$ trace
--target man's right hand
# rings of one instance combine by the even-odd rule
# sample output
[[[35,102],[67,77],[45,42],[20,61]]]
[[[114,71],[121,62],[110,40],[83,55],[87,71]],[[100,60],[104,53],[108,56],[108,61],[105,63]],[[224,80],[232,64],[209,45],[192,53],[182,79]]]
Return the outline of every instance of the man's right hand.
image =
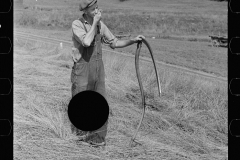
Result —
[[[98,10],[94,17],[94,23],[97,24],[101,19],[101,10]]]

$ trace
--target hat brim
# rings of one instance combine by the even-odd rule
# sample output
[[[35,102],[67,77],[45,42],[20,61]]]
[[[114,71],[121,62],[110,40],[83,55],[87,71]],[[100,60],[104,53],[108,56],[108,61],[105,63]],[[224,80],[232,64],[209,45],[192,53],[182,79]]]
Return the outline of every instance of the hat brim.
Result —
[[[96,1],[98,0],[94,0],[85,7],[80,9],[80,11],[82,11],[88,8],[98,2]]]

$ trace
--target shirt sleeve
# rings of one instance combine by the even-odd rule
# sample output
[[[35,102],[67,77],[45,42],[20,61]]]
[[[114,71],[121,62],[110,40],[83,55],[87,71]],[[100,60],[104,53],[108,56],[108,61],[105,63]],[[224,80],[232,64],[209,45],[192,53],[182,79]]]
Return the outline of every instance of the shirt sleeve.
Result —
[[[78,20],[74,20],[76,21],[73,21],[72,26],[72,30],[74,38],[85,47],[85,45],[83,43],[83,39],[85,38],[86,34],[87,34],[81,21]]]
[[[118,40],[110,31],[106,25],[102,22],[101,23],[101,29],[103,37],[103,43],[109,46],[110,46],[113,50]]]

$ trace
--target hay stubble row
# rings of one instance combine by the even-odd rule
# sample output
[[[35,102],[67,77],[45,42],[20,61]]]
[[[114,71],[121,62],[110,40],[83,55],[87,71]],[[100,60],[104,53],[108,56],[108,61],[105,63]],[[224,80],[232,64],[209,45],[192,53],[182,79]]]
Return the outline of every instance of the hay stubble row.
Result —
[[[180,82],[174,82],[174,77],[182,76],[173,74],[163,69],[159,69],[160,78],[163,83],[163,99],[157,99],[156,81],[154,79],[151,65],[141,62],[140,72],[144,75],[143,80],[144,86],[148,95],[147,102],[153,107],[148,107],[144,121],[137,138],[142,144],[131,149],[126,147],[138,123],[141,114],[139,92],[134,64],[134,60],[118,55],[105,52],[103,58],[105,66],[106,76],[106,85],[109,105],[113,111],[113,116],[109,116],[109,123],[107,139],[107,147],[98,149],[79,145],[75,142],[76,137],[70,132],[69,123],[66,113],[66,108],[71,96],[70,87],[71,89],[70,77],[72,62],[69,52],[70,48],[66,47],[61,49],[56,45],[34,41],[23,41],[19,40],[15,45],[14,58],[14,159],[21,159],[106,159],[196,159],[221,159],[227,157],[227,134],[221,134],[208,124],[203,124],[197,125],[193,122],[198,120],[193,117],[206,108],[191,109],[191,104],[183,103],[185,108],[189,113],[184,117],[180,115],[184,112],[177,108],[178,95],[195,93],[196,96],[199,90],[193,90],[195,87],[190,85],[190,89],[185,89],[179,88]],[[208,85],[213,87],[212,96],[219,95],[218,104],[223,105],[222,98],[223,94],[214,92],[214,82],[208,82]],[[214,117],[213,115],[212,119],[220,118],[220,113]],[[178,94],[172,95],[173,91],[179,90]],[[186,82],[192,82],[188,80],[194,78],[186,78]],[[215,110],[217,108],[210,108],[208,111]],[[214,136],[220,141],[214,140]]]

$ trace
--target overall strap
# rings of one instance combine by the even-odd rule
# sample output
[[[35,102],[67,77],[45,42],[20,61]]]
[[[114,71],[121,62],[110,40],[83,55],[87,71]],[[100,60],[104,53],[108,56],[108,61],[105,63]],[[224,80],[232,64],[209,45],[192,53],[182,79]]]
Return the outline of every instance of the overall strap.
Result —
[[[82,16],[79,20],[82,22],[85,30],[87,33],[87,31],[86,27],[84,23],[85,23],[85,21]]]

